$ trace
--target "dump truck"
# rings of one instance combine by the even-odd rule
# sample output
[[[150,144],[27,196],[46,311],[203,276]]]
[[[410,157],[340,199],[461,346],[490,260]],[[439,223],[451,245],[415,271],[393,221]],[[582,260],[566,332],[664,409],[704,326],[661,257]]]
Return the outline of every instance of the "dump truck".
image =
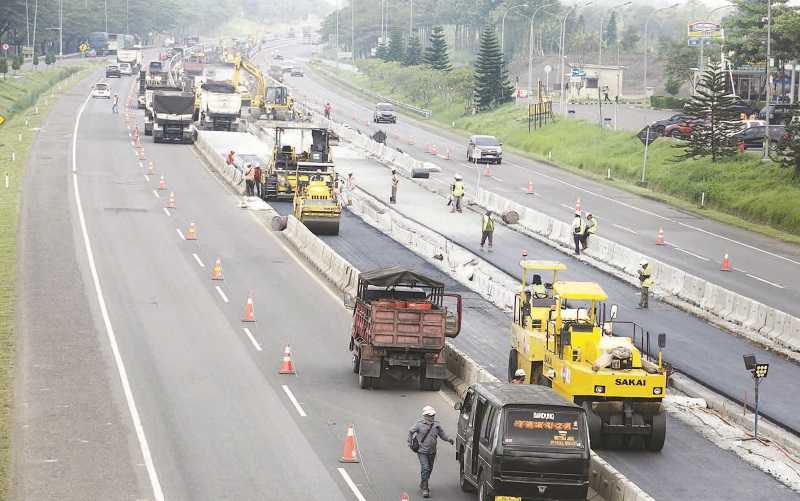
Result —
[[[133,71],[137,72],[141,69],[142,65],[142,54],[141,50],[137,49],[119,49],[117,52],[117,62],[121,63],[125,62],[130,64]]]
[[[352,354],[352,370],[358,375],[360,388],[377,387],[391,378],[402,381],[418,381],[420,389],[436,391],[447,376],[447,370],[444,352],[445,339],[456,337],[460,332],[462,312],[462,298],[459,294],[445,293],[444,283],[412,270],[399,267],[390,267],[360,273],[356,298],[345,297],[346,306],[353,309],[353,318],[349,348]]]
[[[151,136],[153,132],[154,122],[154,115],[153,102],[154,94],[158,92],[165,92],[178,93],[183,92],[182,87],[171,86],[167,85],[161,85],[166,81],[162,80],[157,80],[158,85],[154,85],[154,81],[147,81],[144,93],[144,112],[145,116],[144,123],[144,136]]]
[[[195,99],[194,94],[174,91],[155,91],[153,95],[153,107],[154,121],[152,133],[154,142],[194,143],[196,136],[196,131],[192,119]]]
[[[662,361],[661,349],[666,345],[665,334],[658,334],[658,354],[651,354],[649,333],[634,323],[616,321],[617,307],[613,304],[607,317],[604,303],[608,296],[597,283],[557,281],[557,273],[565,268],[560,263],[522,260],[522,286],[515,299],[508,367],[509,381],[519,367],[526,372],[526,383],[549,386],[562,396],[586,409],[592,448],[642,448],[656,452],[661,450],[665,442],[666,418],[662,404],[667,384],[667,371]],[[540,271],[553,272],[553,282],[541,282]],[[531,282],[526,281],[530,272],[534,275]]]
[[[241,96],[235,86],[228,82],[208,80],[200,86],[200,101],[198,122],[201,129],[221,131],[238,131],[242,103]]]

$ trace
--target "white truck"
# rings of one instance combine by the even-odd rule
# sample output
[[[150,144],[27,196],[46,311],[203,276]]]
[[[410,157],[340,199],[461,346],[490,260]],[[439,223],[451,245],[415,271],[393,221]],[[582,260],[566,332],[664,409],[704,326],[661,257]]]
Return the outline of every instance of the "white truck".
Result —
[[[132,74],[136,74],[141,69],[142,63],[142,54],[141,50],[137,49],[119,49],[117,52],[117,59],[118,63],[129,63],[132,70]]]
[[[207,80],[200,87],[199,127],[206,130],[225,131],[237,131],[241,112],[242,100],[241,95],[231,83],[227,82]]]

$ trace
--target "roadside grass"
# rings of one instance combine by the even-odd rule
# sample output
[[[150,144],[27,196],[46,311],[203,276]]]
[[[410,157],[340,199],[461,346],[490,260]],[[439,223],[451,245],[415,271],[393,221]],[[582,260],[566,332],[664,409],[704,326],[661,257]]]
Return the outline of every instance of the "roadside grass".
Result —
[[[27,82],[30,86],[20,93],[19,85],[10,85],[12,80],[0,81],[0,112],[9,120],[0,127],[0,201],[0,282],[3,286],[0,290],[0,499],[7,499],[9,488],[10,443],[11,425],[10,418],[13,406],[15,355],[16,267],[16,239],[22,178],[29,151],[35,140],[36,132],[60,93],[91,69],[91,65],[72,65],[70,71],[65,68],[21,72],[27,78],[15,80]],[[21,107],[17,103],[31,103],[26,107]],[[34,112],[33,105],[38,106],[38,113]],[[6,189],[6,175],[9,181]]]
[[[432,121],[462,135],[482,133],[495,135],[503,141],[505,147],[527,157],[549,162],[567,170],[638,194],[669,203],[681,209],[791,243],[800,243],[800,182],[792,178],[792,171],[772,163],[761,162],[758,155],[747,153],[742,156],[712,163],[709,159],[674,161],[679,152],[673,139],[660,138],[649,147],[645,186],[641,184],[643,145],[631,132],[602,129],[596,124],[574,119],[561,118],[528,134],[525,107],[509,104],[490,112],[473,115],[466,113],[462,102],[454,102],[435,97],[427,103],[420,103],[418,97],[387,82],[372,79],[365,75],[320,66],[323,76],[328,73],[355,86],[371,90],[407,103],[432,109]],[[705,192],[705,204],[700,208],[701,194]],[[606,178],[610,168],[611,179]]]

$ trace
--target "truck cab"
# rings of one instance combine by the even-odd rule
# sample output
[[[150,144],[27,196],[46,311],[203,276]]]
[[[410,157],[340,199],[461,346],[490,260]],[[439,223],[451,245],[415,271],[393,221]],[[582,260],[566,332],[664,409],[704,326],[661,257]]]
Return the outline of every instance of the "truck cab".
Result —
[[[465,393],[462,401],[456,403],[455,407],[459,412],[456,442],[456,458],[459,462],[459,484],[463,491],[478,490],[480,501],[503,496],[528,500],[585,500],[588,492],[590,465],[590,438],[585,410],[545,387],[499,383],[479,383],[471,386]]]

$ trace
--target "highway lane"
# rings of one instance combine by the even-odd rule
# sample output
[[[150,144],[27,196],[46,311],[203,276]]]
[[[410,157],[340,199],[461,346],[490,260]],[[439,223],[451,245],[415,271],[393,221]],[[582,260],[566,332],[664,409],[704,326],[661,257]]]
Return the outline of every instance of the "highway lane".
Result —
[[[601,235],[734,291],[795,315],[800,315],[800,249],[796,246],[713,221],[666,204],[575,175],[549,165],[507,152],[503,166],[491,166],[492,177],[480,177],[480,186],[564,221],[571,221],[578,197],[584,211],[589,211],[598,216]],[[464,175],[468,189],[473,189],[484,168],[476,169],[465,161],[466,139],[436,125],[428,124],[422,120],[401,115],[397,125],[382,125],[390,134],[389,143],[423,160],[432,159],[424,148],[433,142],[442,154],[449,150],[452,160],[433,159],[450,176],[457,172]],[[373,103],[361,97],[355,96],[327,80],[318,79],[312,71],[304,78],[289,78],[286,83],[319,103],[329,101],[333,106],[333,118],[347,122],[361,129],[376,130],[371,121]],[[303,57],[309,54],[308,46],[291,46],[281,49],[289,57]],[[733,272],[719,272],[724,253],[729,253],[734,268]],[[659,227],[664,227],[667,246],[656,246],[655,242]],[[536,197],[525,194],[529,181],[533,181]],[[408,144],[409,137],[415,141],[413,145]],[[262,67],[267,64],[262,56]]]
[[[796,499],[796,495],[768,475],[746,464],[734,454],[720,449],[672,415],[668,415],[668,436],[665,447],[661,453],[618,451],[602,451],[602,455],[639,486],[659,500],[682,499],[724,500],[737,499],[760,495],[775,499]],[[408,249],[346,211],[343,216],[340,235],[321,237],[339,254],[361,270],[393,265],[406,266],[434,277],[444,282],[448,290],[462,294],[465,298],[463,331],[453,342],[501,380],[507,375],[508,345],[510,316],[463,286]],[[291,203],[271,203],[280,213],[287,214],[291,212]]]
[[[447,213],[444,199],[413,183],[404,179],[398,189],[398,209],[405,215],[433,229],[491,263],[511,277],[518,277],[518,262],[523,249],[533,258],[558,260],[565,263],[569,269],[558,278],[596,282],[602,285],[609,297],[608,304],[618,304],[620,308],[618,320],[635,322],[651,333],[653,344],[657,333],[667,333],[666,359],[682,372],[731,396],[741,398],[746,393],[751,395],[752,379],[743,366],[742,354],[755,353],[758,359],[770,363],[769,380],[761,386],[761,410],[775,419],[800,430],[800,408],[795,400],[789,397],[794,391],[797,376],[800,371],[797,364],[732,334],[726,332],[672,306],[656,301],[651,301],[651,309],[638,310],[639,291],[626,283],[536,240],[502,226],[496,228],[494,253],[481,252],[479,248],[480,215],[469,210],[462,214]],[[358,186],[385,201],[390,173],[386,167],[372,160],[357,159],[350,155],[341,165],[347,170],[353,171]],[[626,329],[620,323],[617,329]]]
[[[416,494],[417,464],[404,445],[405,433],[425,403],[433,403],[446,427],[451,428],[456,415],[442,395],[408,390],[373,392],[359,390],[346,348],[350,317],[337,294],[331,294],[247,212],[238,208],[237,198],[225,191],[188,146],[144,144],[148,160],[153,160],[158,176],[146,180],[122,127],[121,117],[111,116],[106,102],[89,101],[81,126],[78,144],[79,183],[87,221],[108,306],[163,491],[167,499],[263,499],[266,493],[277,499],[357,499],[339,468],[343,467],[353,483],[368,499],[394,499],[403,491]],[[456,488],[456,464],[443,453],[433,484],[439,499],[470,499]],[[346,425],[354,422],[364,461],[358,465],[339,464]],[[285,343],[292,345],[299,376],[278,376],[277,370]],[[257,323],[240,322],[247,294],[255,298]],[[210,268],[217,257],[222,258],[224,282],[210,281]],[[181,239],[191,221],[197,223],[198,239],[195,243]],[[167,192],[175,191],[178,209],[164,212]],[[155,190],[159,176],[165,175],[168,191]],[[129,80],[113,84],[125,98]],[[283,385],[296,397],[297,408]]]

